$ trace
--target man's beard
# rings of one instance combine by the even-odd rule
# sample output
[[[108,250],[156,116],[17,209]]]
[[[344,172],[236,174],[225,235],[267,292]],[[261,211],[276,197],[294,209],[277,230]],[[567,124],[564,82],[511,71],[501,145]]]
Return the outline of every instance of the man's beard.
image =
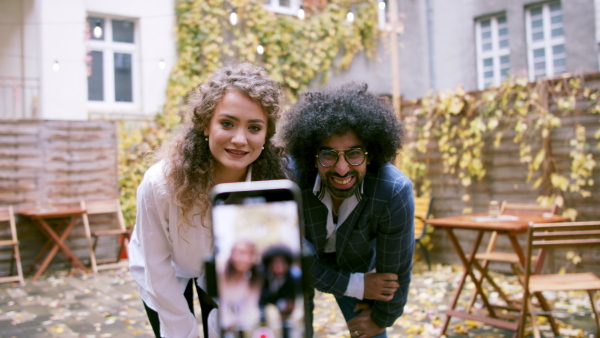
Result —
[[[346,175],[342,176],[334,172],[329,172],[325,173],[325,177],[321,177],[329,191],[334,197],[342,199],[348,198],[354,194],[360,186],[361,183],[364,177],[360,176],[358,171],[352,170],[347,173]],[[339,189],[332,184],[329,177],[336,177],[341,178],[349,176],[353,176],[355,177],[355,181],[351,187],[346,189]]]

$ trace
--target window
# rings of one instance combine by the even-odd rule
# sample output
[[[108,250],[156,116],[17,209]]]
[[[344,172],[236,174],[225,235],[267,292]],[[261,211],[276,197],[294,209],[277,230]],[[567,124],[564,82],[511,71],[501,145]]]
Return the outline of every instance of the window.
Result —
[[[554,75],[566,72],[566,60],[564,30],[561,2],[551,2],[545,4],[532,7],[527,10],[526,20],[528,52],[528,58],[529,77],[532,82],[541,77],[551,77]]]
[[[89,51],[88,78],[88,100],[92,105],[115,108],[115,106],[130,107],[135,103],[135,75],[137,71],[135,62],[137,50],[135,31],[136,26],[134,21],[106,17],[91,16],[87,18],[89,29],[89,36],[88,45]]]
[[[484,89],[494,85],[498,85],[507,78],[510,70],[510,56],[507,21],[506,16],[504,14],[476,20],[476,27],[477,60],[478,78],[478,85],[479,89]]]
[[[265,0],[265,8],[269,11],[275,12],[275,13],[291,15],[296,16],[301,5],[301,0]]]

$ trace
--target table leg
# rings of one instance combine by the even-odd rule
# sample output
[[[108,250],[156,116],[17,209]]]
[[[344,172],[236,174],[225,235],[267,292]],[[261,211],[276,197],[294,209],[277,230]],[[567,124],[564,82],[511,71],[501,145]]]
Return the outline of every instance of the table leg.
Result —
[[[49,250],[52,243],[52,240],[48,239],[44,244],[34,259],[27,273],[28,275],[32,273],[39,260],[43,257],[45,252]]]
[[[511,306],[512,303],[515,303],[515,301],[509,298],[505,293],[496,283],[493,279],[488,273],[487,266],[481,266],[475,259],[472,264],[480,273],[481,275],[477,283],[481,285],[484,280],[487,280],[492,287],[507,304],[506,309],[517,311],[521,308]],[[472,298],[476,298],[477,294],[474,294]]]
[[[37,280],[39,277],[48,266],[51,261],[58,251],[60,249],[63,255],[72,266],[77,266],[81,268],[86,272],[88,272],[87,268],[83,264],[64,243],[65,240],[73,228],[77,220],[75,217],[72,217],[70,222],[59,237],[47,223],[42,218],[35,218],[34,220],[47,235],[54,241],[54,245],[32,278],[32,280]]]
[[[465,268],[463,274],[461,278],[454,294],[453,299],[450,305],[450,309],[446,313],[446,318],[443,325],[441,330],[440,335],[444,335],[448,327],[450,320],[452,316],[451,314],[455,308],[466,279],[468,275],[472,278],[474,277],[470,271],[470,262],[466,260],[464,252],[460,246],[451,228],[445,228],[446,231],[459,257]],[[471,257],[474,257],[474,255],[477,251],[482,239],[483,233],[482,231],[479,231],[475,242],[472,249]]]
[[[466,273],[472,280],[476,288],[476,292],[480,295],[485,306],[492,317],[497,317],[493,308],[490,304],[481,286],[473,272],[472,266],[479,267],[479,264],[476,262],[475,255],[481,242],[483,235],[483,231],[479,231],[468,260],[456,237],[451,230],[453,229],[448,229],[450,239],[456,251],[459,255],[459,257],[465,268]],[[458,291],[456,297],[456,299],[462,290],[461,289],[457,289]]]

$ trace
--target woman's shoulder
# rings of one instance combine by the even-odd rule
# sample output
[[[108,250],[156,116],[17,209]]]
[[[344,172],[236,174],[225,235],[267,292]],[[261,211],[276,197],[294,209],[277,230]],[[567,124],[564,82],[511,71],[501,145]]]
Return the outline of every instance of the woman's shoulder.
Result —
[[[166,160],[161,160],[148,168],[144,175],[140,188],[144,187],[146,189],[154,191],[154,193],[161,192],[161,194],[167,194],[166,183],[166,174],[167,164]]]

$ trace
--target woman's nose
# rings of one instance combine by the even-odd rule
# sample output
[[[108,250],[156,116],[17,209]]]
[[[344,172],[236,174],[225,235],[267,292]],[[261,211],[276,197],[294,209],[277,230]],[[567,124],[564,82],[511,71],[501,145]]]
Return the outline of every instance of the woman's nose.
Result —
[[[234,133],[233,137],[232,138],[232,143],[237,144],[247,144],[247,140],[245,132],[246,131],[242,128],[238,128]]]

